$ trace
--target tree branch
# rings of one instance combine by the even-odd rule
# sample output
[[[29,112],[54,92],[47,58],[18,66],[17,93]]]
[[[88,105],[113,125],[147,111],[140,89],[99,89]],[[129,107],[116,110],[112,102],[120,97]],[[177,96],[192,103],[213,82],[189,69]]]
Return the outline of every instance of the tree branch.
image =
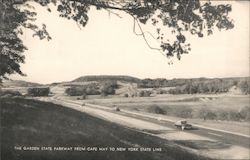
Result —
[[[109,9],[104,9],[110,14],[108,15],[112,14],[118,17],[118,18],[122,18],[119,14],[114,12]]]
[[[145,33],[148,33],[146,32],[144,32],[140,24],[137,19],[133,16],[132,16],[134,20],[133,27],[133,32],[138,36],[142,36],[147,45],[150,49],[159,51],[164,57],[165,55],[160,48],[156,48],[151,46],[147,40],[145,36]],[[139,28],[141,33],[137,33],[135,29],[135,24],[137,24]],[[155,37],[150,33],[150,34],[155,40]]]

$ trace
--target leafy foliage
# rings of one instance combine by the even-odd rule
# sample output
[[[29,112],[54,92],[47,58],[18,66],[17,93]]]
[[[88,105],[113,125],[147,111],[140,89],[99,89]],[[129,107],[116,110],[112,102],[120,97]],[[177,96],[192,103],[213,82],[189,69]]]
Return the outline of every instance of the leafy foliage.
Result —
[[[20,92],[12,90],[0,90],[0,97],[9,97],[18,96],[22,96],[22,94]]]
[[[186,94],[207,93],[224,93],[229,91],[234,86],[240,89],[242,93],[246,94],[250,94],[250,86],[249,77],[244,77],[240,78],[217,78],[213,79],[203,78],[183,79],[176,79],[168,80],[163,78],[151,79],[147,78],[139,81],[138,86],[140,88],[158,88],[157,91],[158,94],[162,94],[165,92],[173,94]],[[174,87],[167,91],[165,90],[166,91],[161,90],[162,87]]]
[[[93,83],[93,84],[86,85],[82,86],[74,86],[66,89],[65,92],[67,95],[72,96],[79,96],[94,95],[98,95],[100,94],[99,87],[98,85]]]
[[[114,81],[108,81],[104,83],[101,87],[101,95],[105,96],[110,95],[116,94],[115,93],[115,89],[119,87],[118,86],[116,82]]]
[[[137,3],[132,2],[128,4],[129,8],[128,12],[134,17],[138,18],[141,23],[146,23],[150,19],[155,27],[158,35],[157,39],[161,40],[160,45],[161,49],[167,57],[171,57],[176,55],[179,60],[181,59],[181,55],[187,53],[191,50],[190,44],[186,44],[186,36],[182,33],[188,32],[199,37],[203,37],[205,35],[203,34],[212,35],[214,28],[218,28],[219,30],[226,29],[230,29],[234,27],[232,20],[228,17],[228,13],[232,10],[231,6],[226,4],[216,5],[212,5],[210,1],[203,4],[198,0],[186,0],[188,1],[176,0],[164,1],[160,0],[156,1],[144,0]],[[164,34],[160,31],[165,27],[172,29],[172,33],[176,35],[176,39],[171,43],[168,39],[164,41]],[[159,27],[158,25],[161,21],[163,25]],[[156,14],[156,18],[152,17]]]
[[[101,95],[105,96],[115,94],[115,89],[119,87],[115,81],[105,81],[107,82],[99,83],[91,83],[86,85],[78,86],[74,86],[66,89],[65,92],[67,95],[72,96],[79,96],[96,95]]]
[[[22,28],[26,28],[30,29],[34,31],[34,35],[32,36],[37,36],[41,39],[47,38],[49,41],[51,38],[46,30],[46,25],[43,25],[41,29],[37,26],[31,23],[35,20],[36,13],[29,11],[30,6],[27,4],[25,4],[26,0],[12,0],[8,1],[6,0],[2,0],[0,3],[0,82],[4,78],[8,78],[5,76],[10,74],[17,73],[21,75],[25,75],[20,69],[20,63],[24,63],[25,58],[23,54],[24,51],[27,50],[22,41],[19,37],[20,34],[23,34]],[[20,5],[28,7],[28,9],[20,9]]]
[[[151,91],[143,90],[139,92],[138,95],[140,97],[150,97],[151,93],[152,95]]]
[[[162,108],[157,105],[153,105],[148,108],[148,112],[153,113],[160,114],[164,114],[162,115],[166,114],[166,111],[162,109]]]
[[[216,79],[205,82],[188,82],[185,84],[181,86],[177,86],[176,88],[172,89],[169,90],[169,93],[172,94],[188,94],[207,93],[225,93],[229,91],[235,84],[232,80],[231,80]],[[244,80],[243,81],[239,81],[239,84],[235,85],[245,94],[249,94],[249,82]]]
[[[29,88],[28,91],[28,95],[31,96],[37,97],[42,96],[48,96],[50,92],[50,88],[48,87],[41,87],[39,88]]]
[[[165,56],[170,57],[176,56],[180,61],[182,55],[190,52],[191,48],[186,38],[185,33],[190,33],[199,37],[203,37],[205,35],[211,35],[216,28],[220,30],[227,30],[234,27],[232,20],[229,18],[228,13],[233,9],[229,4],[214,5],[210,2],[202,2],[198,0],[132,0],[128,1],[110,0],[109,1],[103,0],[33,0],[46,8],[50,13],[51,11],[48,5],[52,3],[57,6],[60,17],[71,19],[77,22],[78,25],[85,27],[89,19],[88,12],[92,6],[96,7],[98,10],[103,9],[111,13],[112,10],[128,13],[134,20],[134,33],[135,31],[135,23],[139,28],[141,33],[137,34],[143,37],[147,45],[152,49],[158,50],[160,52]],[[0,3],[0,65],[0,80],[7,77],[6,75],[17,73],[21,75],[24,75],[20,69],[20,63],[24,63],[24,57],[23,53],[27,48],[23,45],[22,41],[19,37],[19,34],[22,34],[22,28],[28,28],[34,31],[34,36],[37,36],[41,39],[45,39],[50,40],[51,38],[47,32],[45,23],[41,28],[34,24],[36,12],[31,11],[33,7],[29,5],[28,0],[1,0]],[[155,28],[157,39],[160,41],[159,48],[153,48],[147,40],[141,24],[148,24],[149,20]],[[162,31],[165,28],[169,28],[175,36],[175,40],[171,42]]]
[[[249,81],[245,80],[247,81],[241,81],[238,86],[239,86],[239,87],[244,94],[250,94],[250,81],[248,80]]]

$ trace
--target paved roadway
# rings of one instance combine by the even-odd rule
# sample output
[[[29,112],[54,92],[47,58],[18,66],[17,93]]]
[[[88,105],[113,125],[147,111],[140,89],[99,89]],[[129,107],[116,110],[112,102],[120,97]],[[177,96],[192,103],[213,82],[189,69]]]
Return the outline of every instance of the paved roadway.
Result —
[[[211,139],[215,140],[224,144],[235,145],[247,148],[250,148],[250,136],[248,135],[244,135],[236,133],[220,130],[209,128],[202,126],[194,125],[194,129],[190,130],[186,130],[182,132],[185,132],[190,133],[201,136]],[[93,109],[100,110],[125,116],[153,123],[158,124],[162,126],[165,126],[174,130],[177,130],[173,124],[175,123],[171,120],[166,119],[162,118],[160,119],[155,116],[139,113],[137,111],[137,113],[125,110],[122,110],[118,112],[113,109],[114,108],[97,105],[89,104],[85,104],[84,108],[87,107]],[[70,100],[64,100],[59,98],[61,97],[54,97],[56,98],[51,98],[52,101],[57,101],[62,103],[81,105],[81,102],[74,101]]]

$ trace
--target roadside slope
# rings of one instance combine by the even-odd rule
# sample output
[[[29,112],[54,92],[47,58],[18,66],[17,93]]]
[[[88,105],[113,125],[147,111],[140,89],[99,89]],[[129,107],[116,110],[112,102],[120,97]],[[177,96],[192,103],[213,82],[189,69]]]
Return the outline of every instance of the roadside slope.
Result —
[[[77,111],[54,104],[50,103],[24,99],[0,99],[1,119],[1,146],[1,159],[5,160],[18,159],[58,159],[62,160],[75,159],[110,159],[108,160],[116,159],[123,160],[128,159],[161,160],[159,159],[172,160],[185,160],[183,159],[201,160],[205,158],[187,152],[170,141],[165,140],[132,130],[110,122],[105,121]],[[14,150],[14,146],[35,146],[40,147],[45,146],[78,147],[76,146],[119,147],[155,147],[162,148],[162,152],[113,152],[109,151],[105,152],[89,152],[67,151],[62,152],[58,151],[20,151]]]

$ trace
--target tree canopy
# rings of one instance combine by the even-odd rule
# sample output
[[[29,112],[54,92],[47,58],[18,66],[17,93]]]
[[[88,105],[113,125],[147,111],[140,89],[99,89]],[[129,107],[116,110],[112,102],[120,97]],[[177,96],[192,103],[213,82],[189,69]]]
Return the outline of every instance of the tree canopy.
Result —
[[[48,4],[53,4],[57,7],[60,17],[66,18],[70,20],[74,20],[78,25],[86,26],[90,18],[88,14],[89,10],[94,7],[98,10],[105,10],[112,14],[119,16],[119,12],[123,12],[129,15],[133,18],[133,32],[137,35],[143,37],[148,47],[159,52],[167,57],[172,57],[176,56],[180,61],[182,54],[188,54],[191,50],[191,46],[188,42],[185,34],[190,33],[201,38],[207,35],[212,35],[214,30],[225,30],[232,29],[234,26],[233,22],[228,15],[232,10],[231,5],[225,4],[215,5],[209,1],[191,0],[0,0],[0,80],[15,72],[21,75],[25,75],[20,68],[20,64],[24,62],[25,57],[23,54],[27,49],[23,43],[19,35],[23,33],[22,29],[26,28],[30,29],[34,32],[33,36],[37,36],[41,39],[52,40],[46,29],[46,25],[44,24],[39,28],[35,23],[37,13],[31,9],[35,8],[28,2],[33,1],[47,8],[48,12],[52,12]],[[148,34],[159,42],[159,47],[152,47],[147,39],[146,34]],[[143,24],[147,25],[149,24],[153,25],[155,29],[155,33],[152,33],[144,31],[142,26]],[[163,30],[165,28],[169,29],[176,39],[170,40]],[[139,30],[139,34],[136,28],[136,26]]]

